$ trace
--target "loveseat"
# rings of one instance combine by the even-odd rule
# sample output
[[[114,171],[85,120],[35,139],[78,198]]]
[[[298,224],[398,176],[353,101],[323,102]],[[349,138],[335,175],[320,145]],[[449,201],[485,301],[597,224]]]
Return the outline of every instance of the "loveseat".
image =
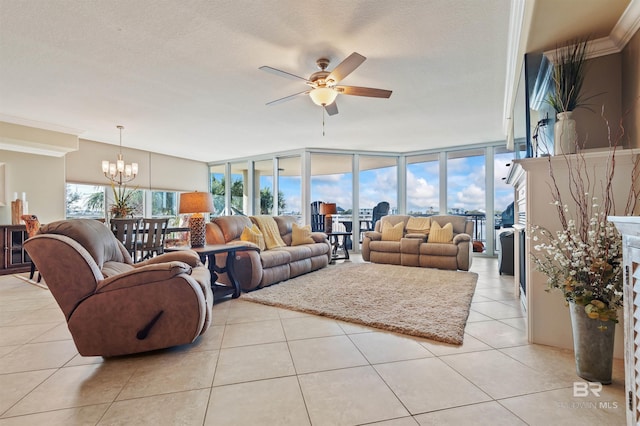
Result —
[[[469,270],[472,262],[472,239],[474,224],[464,216],[450,215],[438,215],[425,218],[415,218],[405,215],[389,215],[381,218],[375,225],[375,230],[366,232],[363,239],[362,248],[362,256],[365,261],[410,266],[415,266],[454,270]]]
[[[311,232],[309,227],[304,228],[297,225],[297,218],[292,216],[250,216],[235,215],[218,217],[206,224],[206,244],[227,244],[260,245],[244,237],[243,234],[254,234],[257,228],[264,234],[262,227],[275,224],[275,232],[280,238],[283,245],[276,247],[266,247],[268,241],[265,241],[265,247],[260,247],[261,251],[254,251],[238,252],[234,263],[235,275],[242,289],[248,291],[266,286],[295,277],[308,272],[320,269],[327,266],[331,260],[331,247],[326,234],[319,232]],[[226,274],[222,273],[218,278],[219,282],[230,284]],[[227,259],[223,256],[219,256],[216,260],[219,266],[223,266]]]

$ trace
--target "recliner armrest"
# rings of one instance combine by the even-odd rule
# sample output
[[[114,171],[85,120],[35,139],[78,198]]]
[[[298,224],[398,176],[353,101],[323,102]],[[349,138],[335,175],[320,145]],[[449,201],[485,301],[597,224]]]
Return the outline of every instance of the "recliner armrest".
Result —
[[[367,237],[371,240],[374,241],[378,241],[382,240],[382,233],[377,231],[366,231],[365,233],[365,237]]]
[[[471,241],[471,236],[467,234],[463,233],[462,233],[454,236],[453,242],[454,244],[458,244],[462,242],[467,242]]]
[[[312,232],[310,235],[313,240],[317,243],[322,243],[328,240],[328,237],[326,233],[322,232]]]
[[[185,263],[192,267],[196,267],[201,265],[200,259],[197,253],[191,250],[183,250],[175,251],[164,253],[160,255],[152,257],[144,261],[132,265],[136,268],[145,267],[145,266],[176,261]]]
[[[97,283],[96,293],[117,290],[160,281],[165,281],[181,274],[185,274],[190,275],[192,270],[191,266],[183,262],[177,261],[168,262],[143,266],[139,267],[128,272],[112,276]]]

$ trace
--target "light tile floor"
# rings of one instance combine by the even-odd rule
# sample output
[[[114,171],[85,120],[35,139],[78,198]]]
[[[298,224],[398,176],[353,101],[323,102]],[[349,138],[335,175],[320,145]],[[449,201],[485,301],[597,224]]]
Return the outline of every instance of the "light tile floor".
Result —
[[[577,381],[572,352],[527,343],[523,312],[513,292],[513,277],[499,275],[496,259],[475,257],[472,270],[480,275],[462,346],[453,346],[239,300],[226,300],[214,306],[214,325],[192,345],[144,354],[111,359],[78,356],[62,316],[50,293],[15,276],[0,276],[0,425],[173,425],[350,425],[373,424],[393,426],[415,425],[548,425],[624,425],[624,368],[622,360],[615,360],[613,385],[605,386],[600,397],[573,398],[573,382]]]

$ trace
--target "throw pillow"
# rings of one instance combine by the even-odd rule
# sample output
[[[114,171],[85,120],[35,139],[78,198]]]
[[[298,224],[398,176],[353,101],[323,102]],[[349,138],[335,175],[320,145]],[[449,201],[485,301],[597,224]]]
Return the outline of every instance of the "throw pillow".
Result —
[[[403,236],[404,226],[404,222],[400,222],[396,225],[392,225],[388,222],[384,222],[382,228],[382,241],[400,241]]]
[[[246,241],[251,242],[257,245],[261,250],[265,250],[265,241],[263,235],[255,224],[250,228],[246,225],[240,237],[241,241]]]
[[[300,226],[296,223],[292,223],[292,241],[291,245],[293,246],[305,244],[311,244],[316,243],[311,236],[311,226],[309,225],[304,226]]]
[[[453,228],[451,223],[447,223],[445,226],[441,227],[438,223],[434,221],[431,225],[428,242],[437,243],[448,243],[452,242],[453,238]]]
[[[406,227],[407,233],[416,234],[429,234],[430,227],[431,223],[431,219],[427,217],[428,218],[420,217],[409,217]]]

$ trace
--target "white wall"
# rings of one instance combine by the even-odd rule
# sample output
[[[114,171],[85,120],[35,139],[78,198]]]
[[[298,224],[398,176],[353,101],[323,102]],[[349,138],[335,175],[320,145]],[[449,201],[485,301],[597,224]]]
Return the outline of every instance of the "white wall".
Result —
[[[29,213],[37,215],[42,224],[65,218],[65,162],[64,157],[55,157],[0,150],[0,163],[5,163],[6,193],[5,206],[0,206],[0,224],[11,224],[11,203],[15,191],[20,198],[22,192],[26,192]]]

